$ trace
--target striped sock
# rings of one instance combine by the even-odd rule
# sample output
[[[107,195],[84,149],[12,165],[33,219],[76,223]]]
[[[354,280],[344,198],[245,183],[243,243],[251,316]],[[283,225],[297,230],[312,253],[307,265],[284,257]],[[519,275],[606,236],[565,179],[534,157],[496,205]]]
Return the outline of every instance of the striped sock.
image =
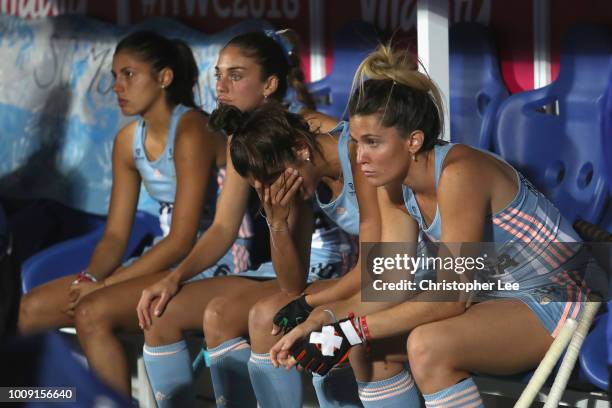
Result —
[[[356,380],[352,369],[349,364],[344,364],[329,371],[325,376],[321,376],[315,373],[312,374],[312,383],[316,393],[320,408],[342,407],[346,408],[351,407],[362,407],[359,397]]]
[[[288,371],[283,368],[275,368],[272,364],[269,353],[261,354],[251,352],[251,356],[248,363],[248,368],[251,380],[259,406],[267,408],[291,408],[289,407],[301,408],[303,403],[302,389],[302,385],[300,373],[294,368]]]
[[[426,408],[484,408],[484,405],[472,377],[469,377],[452,386],[432,394],[424,395]]]
[[[255,407],[257,404],[255,396],[253,392],[248,373],[247,364],[250,354],[250,346],[245,339],[239,337],[227,341],[216,347],[208,349],[212,382],[216,400],[217,407]]]
[[[192,376],[191,361],[186,342],[183,340],[168,345],[153,347],[144,345],[143,350],[143,358],[149,379],[158,407],[161,408],[175,406],[187,405],[193,402],[193,390],[192,386],[193,380]]]
[[[409,371],[405,369],[396,375],[388,379],[374,382],[364,382],[358,381],[359,396],[365,408],[401,408],[421,407],[421,402],[418,390],[412,377]]]

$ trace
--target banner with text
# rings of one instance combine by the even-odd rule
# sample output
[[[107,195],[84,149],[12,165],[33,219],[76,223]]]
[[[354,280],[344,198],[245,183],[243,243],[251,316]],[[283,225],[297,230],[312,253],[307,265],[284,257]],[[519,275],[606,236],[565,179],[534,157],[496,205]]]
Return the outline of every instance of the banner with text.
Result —
[[[48,198],[57,200],[71,207],[96,214],[106,214],[110,196],[111,178],[111,153],[114,136],[122,126],[135,119],[123,117],[116,103],[116,96],[112,90],[111,63],[116,42],[128,33],[128,29],[80,17],[59,17],[36,20],[27,20],[10,16],[0,16],[0,121],[3,125],[0,155],[0,195],[21,198]],[[206,35],[168,19],[154,19],[141,24],[129,27],[129,31],[144,29],[154,30],[170,38],[182,38],[192,47],[200,70],[200,79],[196,96],[204,109],[209,111],[215,108],[214,74],[213,70],[220,48],[232,37],[242,32],[269,27],[267,23],[260,21],[245,22],[213,35]],[[155,212],[159,210],[149,197],[142,194],[140,208]]]

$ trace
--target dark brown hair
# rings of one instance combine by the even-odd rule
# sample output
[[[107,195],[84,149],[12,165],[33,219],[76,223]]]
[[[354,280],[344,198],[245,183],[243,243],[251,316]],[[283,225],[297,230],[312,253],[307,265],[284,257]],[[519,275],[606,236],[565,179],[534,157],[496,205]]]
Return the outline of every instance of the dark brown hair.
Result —
[[[314,152],[321,153],[319,146],[315,139],[315,134],[311,131],[307,122],[299,115],[290,112],[279,103],[270,102],[263,104],[249,112],[245,113],[233,106],[223,105],[214,111],[210,119],[209,126],[214,130],[223,130],[227,134],[232,136],[230,144],[230,153],[233,165],[237,172],[243,177],[251,176],[255,179],[265,184],[273,182],[286,167],[297,160],[297,150],[307,147],[314,161]]]
[[[194,87],[198,82],[199,70],[191,49],[184,41],[177,39],[168,39],[152,31],[138,31],[130,34],[121,40],[115,48],[115,54],[122,52],[132,53],[143,61],[151,65],[154,72],[158,73],[165,68],[173,70],[173,79],[171,83],[166,89],[166,94],[169,104],[174,105],[181,104],[191,107],[196,107],[194,96]]]

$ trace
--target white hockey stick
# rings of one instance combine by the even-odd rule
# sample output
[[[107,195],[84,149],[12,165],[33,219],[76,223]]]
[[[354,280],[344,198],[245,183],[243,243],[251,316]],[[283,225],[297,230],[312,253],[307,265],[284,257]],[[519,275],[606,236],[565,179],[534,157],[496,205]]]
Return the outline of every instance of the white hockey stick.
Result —
[[[578,324],[576,320],[572,319],[567,319],[563,326],[549,348],[517,402],[513,408],[529,408],[559,359],[561,355],[570,342]]]
[[[548,408],[557,407],[564,391],[577,359],[580,350],[598,309],[601,303],[598,301],[589,301],[585,303],[585,309],[581,318],[578,326],[568,346],[567,350],[545,403],[544,408]]]

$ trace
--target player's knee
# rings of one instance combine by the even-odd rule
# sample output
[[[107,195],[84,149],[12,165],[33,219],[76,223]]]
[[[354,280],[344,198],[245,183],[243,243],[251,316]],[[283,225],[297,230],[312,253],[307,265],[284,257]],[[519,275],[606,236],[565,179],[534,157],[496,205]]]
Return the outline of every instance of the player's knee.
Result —
[[[412,330],[407,340],[407,350],[408,358],[413,376],[417,382],[425,379],[432,375],[443,365],[448,363],[447,354],[448,356],[448,348],[443,345],[446,334],[441,333],[434,325],[419,326]]]
[[[38,315],[40,317],[40,312],[44,306],[42,300],[38,296],[34,296],[30,293],[23,296],[20,301],[18,321],[18,329],[21,334],[27,334],[31,332],[35,326],[34,321]]]
[[[156,304],[151,304],[149,311],[149,315],[151,318],[151,325],[144,332],[145,339],[148,344],[168,344],[176,337],[175,333],[181,331],[186,328],[181,327],[180,320],[175,312],[175,308],[169,308],[167,307],[159,317],[155,315]],[[183,313],[187,313],[187,311],[183,311]]]
[[[79,337],[88,336],[93,334],[98,330],[109,327],[108,315],[105,311],[106,301],[96,296],[87,296],[81,300],[75,309],[75,325]]]
[[[209,302],[204,312],[203,319],[203,328],[208,345],[217,343],[220,339],[224,337],[226,327],[232,324],[225,318],[225,314],[228,309],[232,307],[231,303],[228,299],[221,297],[216,297]]]
[[[257,302],[254,306],[252,306],[249,312],[249,333],[270,333],[272,329],[274,316],[279,309],[278,300],[274,298],[268,298]]]

